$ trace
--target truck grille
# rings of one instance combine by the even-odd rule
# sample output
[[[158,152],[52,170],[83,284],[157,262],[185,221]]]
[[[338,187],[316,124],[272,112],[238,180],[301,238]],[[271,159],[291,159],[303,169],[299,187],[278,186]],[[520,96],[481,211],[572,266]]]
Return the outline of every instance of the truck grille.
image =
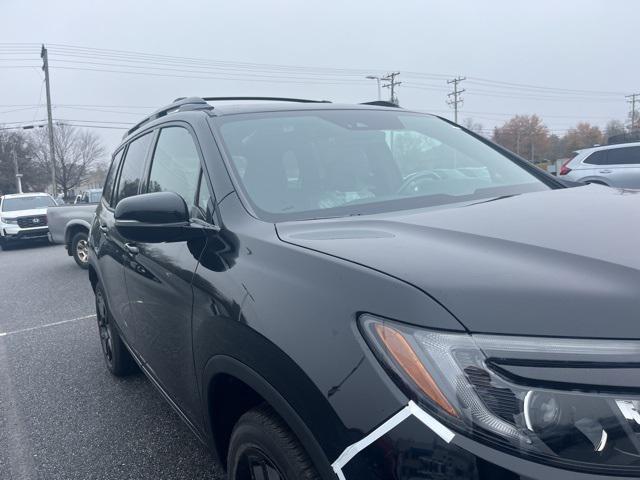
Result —
[[[35,216],[18,217],[17,222],[20,228],[30,228],[47,226],[47,215],[39,215]]]

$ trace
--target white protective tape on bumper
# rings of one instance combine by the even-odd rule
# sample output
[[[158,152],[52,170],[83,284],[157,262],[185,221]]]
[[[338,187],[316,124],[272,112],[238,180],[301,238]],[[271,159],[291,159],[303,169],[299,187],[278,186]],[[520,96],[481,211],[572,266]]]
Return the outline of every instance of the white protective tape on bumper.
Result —
[[[362,439],[346,448],[331,466],[340,480],[347,480],[342,470],[346,464],[360,452],[401,423],[409,417],[414,416],[447,443],[451,442],[456,434],[442,424],[422,409],[412,400],[406,406]]]

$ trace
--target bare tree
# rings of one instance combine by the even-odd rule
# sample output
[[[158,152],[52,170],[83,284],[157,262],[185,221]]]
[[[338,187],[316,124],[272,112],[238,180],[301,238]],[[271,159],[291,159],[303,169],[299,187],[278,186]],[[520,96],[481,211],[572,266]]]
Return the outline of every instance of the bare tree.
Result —
[[[604,133],[605,139],[616,135],[625,134],[626,130],[624,123],[618,120],[611,120],[606,124]]]
[[[475,122],[473,118],[471,117],[465,117],[462,122],[462,126],[480,135],[482,135],[484,129],[482,124],[478,122]]]
[[[34,144],[30,136],[19,130],[12,130],[0,131],[0,194],[17,192],[15,177],[16,173],[22,174],[22,187],[24,192],[33,191],[44,191],[49,182],[48,170],[35,158],[34,151]]]
[[[56,180],[58,189],[62,191],[64,198],[68,196],[69,191],[79,186],[93,174],[96,168],[100,166],[102,160],[105,155],[105,149],[97,135],[87,130],[80,130],[65,124],[55,124],[54,129],[54,143],[56,166]],[[44,128],[34,133],[36,146],[36,155],[43,164],[50,165],[49,152],[47,133]]]

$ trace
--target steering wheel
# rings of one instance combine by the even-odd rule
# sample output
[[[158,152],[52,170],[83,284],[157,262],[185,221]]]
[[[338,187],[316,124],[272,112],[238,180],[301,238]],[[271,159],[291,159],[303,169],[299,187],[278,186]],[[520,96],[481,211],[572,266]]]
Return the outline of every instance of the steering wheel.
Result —
[[[407,189],[412,185],[417,182],[427,179],[439,180],[442,178],[434,172],[430,171],[422,171],[413,174],[406,178],[396,192],[399,194],[404,194]]]

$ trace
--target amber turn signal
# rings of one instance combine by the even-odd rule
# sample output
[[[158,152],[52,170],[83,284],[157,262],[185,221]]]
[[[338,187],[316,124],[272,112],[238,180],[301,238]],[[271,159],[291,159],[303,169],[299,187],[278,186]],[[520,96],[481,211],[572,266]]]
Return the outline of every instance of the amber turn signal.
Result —
[[[409,343],[401,333],[391,327],[381,324],[375,324],[374,328],[377,334],[389,353],[397,363],[424,393],[439,406],[450,415],[457,417],[458,414],[441,391]]]

